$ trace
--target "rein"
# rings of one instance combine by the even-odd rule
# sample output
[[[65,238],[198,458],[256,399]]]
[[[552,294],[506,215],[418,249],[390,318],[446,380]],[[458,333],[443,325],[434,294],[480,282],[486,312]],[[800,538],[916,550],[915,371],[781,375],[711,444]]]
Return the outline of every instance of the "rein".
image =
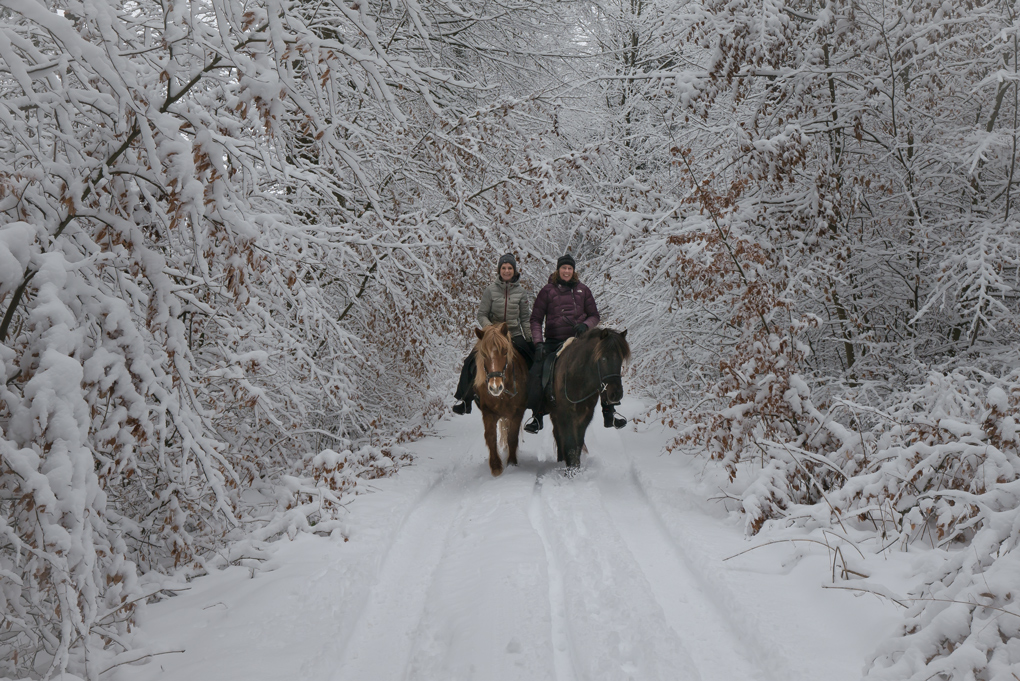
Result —
[[[582,398],[575,400],[570,398],[567,388],[567,382],[564,380],[564,397],[572,404],[578,404],[587,400],[596,395],[603,393],[608,387],[607,379],[614,378],[622,378],[621,373],[609,374],[603,376],[600,369],[599,362],[596,362],[596,369],[599,375],[600,386],[594,391]]]

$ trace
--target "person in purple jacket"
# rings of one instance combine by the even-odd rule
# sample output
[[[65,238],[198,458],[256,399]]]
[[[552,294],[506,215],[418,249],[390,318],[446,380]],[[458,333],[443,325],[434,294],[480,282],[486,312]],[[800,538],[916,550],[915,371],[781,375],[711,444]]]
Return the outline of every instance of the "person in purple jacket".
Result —
[[[594,298],[589,288],[579,281],[575,269],[575,260],[569,253],[557,259],[557,270],[550,276],[549,281],[539,292],[533,305],[530,320],[531,331],[536,350],[528,381],[528,406],[532,411],[533,417],[524,427],[525,432],[536,433],[543,428],[544,402],[542,383],[543,369],[567,339],[584,333],[598,325],[600,317]],[[615,413],[614,406],[603,401],[602,406],[605,427],[623,428],[627,423],[626,418]]]

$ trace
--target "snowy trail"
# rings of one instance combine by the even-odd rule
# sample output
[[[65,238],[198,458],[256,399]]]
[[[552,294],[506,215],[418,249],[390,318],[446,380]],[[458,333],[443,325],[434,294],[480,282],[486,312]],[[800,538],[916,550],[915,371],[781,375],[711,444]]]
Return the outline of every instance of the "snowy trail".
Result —
[[[858,606],[849,597],[821,591],[825,559],[797,561],[795,569],[782,567],[788,548],[769,548],[749,559],[723,563],[722,558],[748,548],[738,521],[707,499],[696,468],[683,458],[659,456],[665,433],[655,429],[612,431],[592,426],[580,474],[567,477],[556,462],[549,430],[523,441],[519,466],[494,479],[488,471],[479,418],[466,417],[443,422],[437,435],[413,444],[419,461],[351,503],[349,540],[306,536],[278,543],[271,564],[261,573],[234,567],[193,582],[193,591],[153,607],[144,630],[154,648],[186,650],[148,665],[118,669],[112,676],[121,681],[190,681],[207,678],[243,681],[296,678],[318,681],[804,681],[850,681],[859,678],[861,659],[881,633],[866,629],[876,618],[858,617],[857,629],[830,611],[834,603]],[[809,580],[791,580],[791,569],[802,570]],[[847,651],[846,639],[859,643]]]

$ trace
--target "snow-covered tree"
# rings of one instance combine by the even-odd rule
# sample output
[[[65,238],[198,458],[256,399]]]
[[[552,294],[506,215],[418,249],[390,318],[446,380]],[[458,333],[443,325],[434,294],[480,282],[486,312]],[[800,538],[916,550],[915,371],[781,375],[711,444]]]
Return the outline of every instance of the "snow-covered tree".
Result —
[[[659,112],[647,119],[644,133],[672,151],[678,174],[661,172],[634,183],[616,222],[620,245],[614,252],[613,279],[641,322],[634,335],[637,366],[666,421],[685,428],[676,444],[711,453],[738,477],[750,532],[788,516],[866,522],[913,541],[925,527],[936,533],[935,543],[980,542],[1008,564],[1015,538],[1016,505],[1005,491],[1015,478],[1015,411],[1018,245],[1012,182],[1016,161],[1016,46],[1013,7],[999,3],[702,3],[687,3],[673,18],[676,67],[646,75],[643,106]],[[918,599],[902,641],[890,643],[871,671],[879,678],[998,677],[1018,663],[1003,643],[1011,629],[986,627],[987,612],[970,607],[967,617],[935,599]],[[993,573],[991,562],[953,562],[919,588],[963,600]],[[991,605],[1006,603],[1012,588],[1003,581],[987,592]]]
[[[92,678],[132,656],[129,632],[134,610],[159,589],[159,581],[137,575],[210,565],[208,550],[254,529],[262,537],[304,524],[361,477],[387,474],[398,455],[387,446],[426,424],[443,407],[437,388],[446,384],[451,348],[473,303],[463,290],[491,269],[485,228],[508,207],[535,193],[541,175],[519,141],[520,116],[541,131],[555,122],[515,69],[536,63],[522,51],[500,55],[482,48],[542,16],[539,5],[458,7],[412,3],[64,2],[0,3],[0,425],[0,590],[4,607],[0,675],[44,675],[66,670]],[[285,515],[267,518],[245,504],[248,489]]]

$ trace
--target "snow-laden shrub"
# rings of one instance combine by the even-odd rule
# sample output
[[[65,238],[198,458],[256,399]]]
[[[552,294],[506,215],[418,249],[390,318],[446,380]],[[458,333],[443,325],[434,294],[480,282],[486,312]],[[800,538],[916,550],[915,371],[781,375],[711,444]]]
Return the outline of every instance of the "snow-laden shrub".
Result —
[[[335,518],[345,502],[344,497],[357,493],[359,483],[393,475],[402,467],[410,464],[414,459],[409,452],[397,446],[379,447],[364,444],[356,453],[347,448],[340,452],[330,449],[303,457],[304,463],[296,475],[284,476],[284,493],[280,501],[285,510],[299,509],[313,524]],[[333,527],[319,527],[317,531],[332,531]]]
[[[900,636],[882,645],[870,666],[869,679],[1009,679],[1020,670],[1020,648],[1015,643],[1020,624],[1017,596],[1020,591],[1020,435],[1015,418],[1020,404],[1020,373],[1015,372],[999,380],[979,372],[932,373],[924,384],[894,397],[882,411],[845,401],[824,414],[811,406],[810,435],[792,440],[760,439],[753,452],[765,465],[746,465],[741,472],[750,477],[740,496],[750,533],[794,524],[806,527],[852,526],[881,534],[883,547],[915,545],[944,556],[906,599],[910,605]]]
[[[1015,420],[1020,404],[1020,374],[1014,373],[997,382],[986,376],[955,373],[936,375],[889,411],[890,422],[875,439],[875,454],[882,463],[851,478],[834,497],[847,505],[846,512],[859,511],[880,522],[893,537],[924,543],[945,555],[945,562],[933,571],[913,593],[902,635],[881,647],[870,671],[870,678],[919,680],[933,678],[1011,679],[1020,672],[1020,608],[1016,607],[1020,586],[1020,443]]]
[[[24,320],[24,332],[31,340],[33,360],[14,371],[15,350],[0,345],[0,421],[3,425],[0,443],[0,605],[3,647],[16,653],[0,663],[0,673],[14,675],[20,668],[48,674],[71,667],[94,677],[100,672],[101,652],[111,643],[123,648],[139,593],[135,564],[130,560],[120,524],[107,513],[107,493],[98,473],[90,435],[93,409],[82,390],[85,379],[82,359],[89,355],[89,345],[77,322],[75,311],[64,302],[61,293],[77,278],[59,253],[42,257],[35,279],[36,295],[32,311]],[[20,391],[7,387],[19,378]]]
[[[999,493],[979,504],[977,530],[967,546],[948,551],[944,563],[932,573],[924,576],[924,583],[911,593],[910,603],[900,635],[881,645],[870,665],[866,678],[887,681],[924,681],[928,679],[978,679],[990,681],[1012,681],[1020,674],[1020,546],[1020,485],[1015,482],[1001,487]]]

